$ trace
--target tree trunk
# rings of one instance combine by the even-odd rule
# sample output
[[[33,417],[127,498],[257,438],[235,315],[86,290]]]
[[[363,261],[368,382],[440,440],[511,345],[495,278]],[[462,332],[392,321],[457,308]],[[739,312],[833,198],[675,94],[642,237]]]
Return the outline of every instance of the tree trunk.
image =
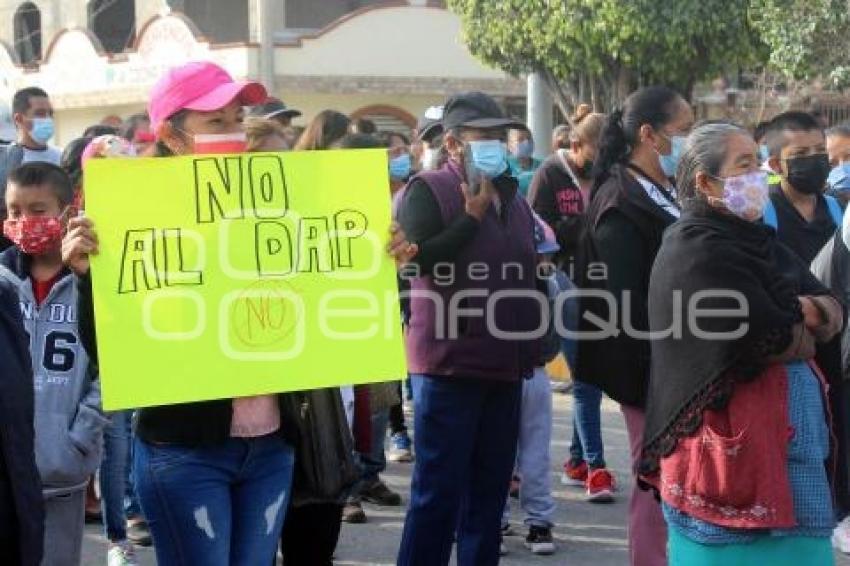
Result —
[[[631,71],[621,64],[617,63],[616,66],[616,81],[613,93],[612,107],[621,105],[625,99],[630,93],[632,89],[632,84],[633,77]]]
[[[566,81],[558,81],[548,68],[540,71],[556,103],[564,116],[568,117],[572,114],[576,103],[576,91],[575,86]]]
[[[598,94],[597,89],[597,81],[591,79],[590,84],[590,93],[591,105],[594,111],[600,111],[600,103]]]
[[[577,101],[579,104],[586,100],[588,95],[586,91],[587,81],[587,75],[583,72],[578,74],[578,92]],[[593,91],[591,87],[591,97]]]
[[[765,113],[767,101],[767,73],[766,68],[763,69],[760,77],[758,90],[759,94],[758,112],[757,113],[756,124],[762,121]]]

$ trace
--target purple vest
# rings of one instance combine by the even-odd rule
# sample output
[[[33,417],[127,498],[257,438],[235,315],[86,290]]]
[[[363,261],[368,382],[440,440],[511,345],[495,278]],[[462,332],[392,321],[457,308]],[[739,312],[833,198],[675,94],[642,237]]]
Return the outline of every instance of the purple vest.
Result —
[[[436,266],[433,274],[413,279],[411,285],[411,315],[406,337],[408,368],[411,373],[505,380],[517,380],[531,374],[539,352],[540,341],[534,330],[540,326],[540,303],[528,295],[536,292],[536,260],[531,209],[518,192],[500,218],[494,205],[486,213],[475,236],[460,252],[453,263]],[[460,169],[450,161],[439,170],[420,173],[417,177],[427,184],[439,204],[444,224],[448,226],[465,211]],[[493,334],[526,332],[523,337],[494,335]],[[505,292],[520,291],[524,297],[510,297]]]

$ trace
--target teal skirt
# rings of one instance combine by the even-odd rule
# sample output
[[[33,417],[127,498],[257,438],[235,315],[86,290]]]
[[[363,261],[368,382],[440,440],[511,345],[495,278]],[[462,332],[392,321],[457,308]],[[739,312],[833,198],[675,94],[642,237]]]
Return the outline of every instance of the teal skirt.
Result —
[[[778,537],[764,536],[751,543],[712,545],[706,545],[695,542],[683,535],[675,528],[668,528],[668,566],[749,566],[763,564],[773,566],[834,566],[833,550],[829,538],[801,537]]]

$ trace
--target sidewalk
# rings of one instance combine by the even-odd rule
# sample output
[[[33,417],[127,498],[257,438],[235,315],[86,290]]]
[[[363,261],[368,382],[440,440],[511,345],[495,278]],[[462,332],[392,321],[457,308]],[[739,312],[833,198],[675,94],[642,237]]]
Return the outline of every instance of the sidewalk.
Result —
[[[566,456],[571,435],[572,397],[555,393],[552,451],[553,455],[552,470],[555,495],[558,504],[554,533],[559,548],[555,556],[535,557],[523,547],[524,528],[516,500],[512,500],[514,530],[523,535],[505,539],[509,554],[501,562],[502,566],[555,565],[623,566],[628,564],[626,531],[627,499],[631,486],[628,470],[628,441],[622,417],[616,404],[606,399],[603,404],[603,434],[607,459],[621,486],[614,504],[591,504],[584,502],[582,490],[559,485],[560,466]],[[404,518],[403,508],[380,508],[365,504],[369,522],[362,525],[344,525],[335,563],[342,566],[390,566],[394,564]],[[106,562],[106,546],[99,527],[88,525],[86,532],[83,565],[88,566],[103,566]],[[394,489],[400,491],[407,501],[412,466],[408,464],[392,464],[382,478]],[[155,562],[152,549],[139,549],[141,566],[153,566]],[[850,566],[850,560],[838,555],[836,563],[841,566]]]

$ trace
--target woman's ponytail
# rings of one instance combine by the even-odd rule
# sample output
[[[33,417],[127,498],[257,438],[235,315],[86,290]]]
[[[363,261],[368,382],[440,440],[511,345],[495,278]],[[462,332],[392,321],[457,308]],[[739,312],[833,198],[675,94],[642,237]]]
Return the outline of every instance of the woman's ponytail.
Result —
[[[603,128],[599,141],[597,157],[594,163],[593,175],[594,181],[592,193],[607,180],[614,165],[625,162],[629,155],[630,149],[626,134],[623,127],[623,112],[620,108],[609,115]]]
[[[593,113],[592,107],[589,104],[583,103],[577,106],[573,115],[570,119],[570,123],[574,126],[576,126],[582,122],[586,117]]]
[[[640,130],[643,125],[648,125],[657,130],[671,121],[678,104],[684,101],[682,97],[672,89],[662,86],[650,86],[638,90],[627,97],[622,108],[617,110],[610,115],[601,136],[597,160],[594,168],[595,180],[593,191],[603,184],[611,174],[611,169],[614,165],[626,163],[635,147],[639,142]]]

